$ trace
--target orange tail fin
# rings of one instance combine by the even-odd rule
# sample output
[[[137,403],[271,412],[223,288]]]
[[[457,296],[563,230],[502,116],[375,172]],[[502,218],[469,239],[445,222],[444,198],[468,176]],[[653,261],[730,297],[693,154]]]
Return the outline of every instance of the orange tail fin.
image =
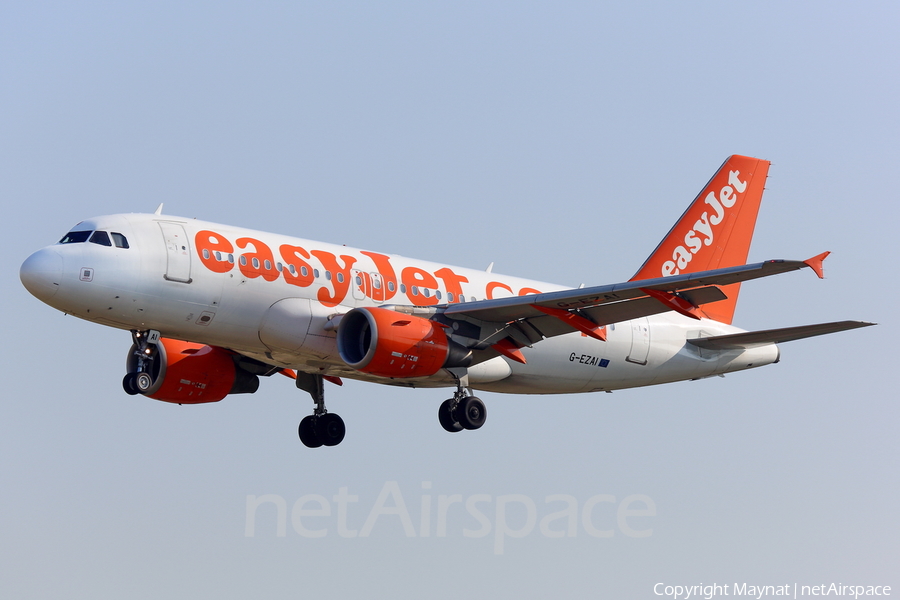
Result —
[[[746,262],[770,163],[760,159],[735,155],[728,158],[659,245],[634,276],[632,281],[742,265]],[[731,324],[740,288],[740,283],[722,287],[728,299],[703,306],[702,312],[711,319]]]

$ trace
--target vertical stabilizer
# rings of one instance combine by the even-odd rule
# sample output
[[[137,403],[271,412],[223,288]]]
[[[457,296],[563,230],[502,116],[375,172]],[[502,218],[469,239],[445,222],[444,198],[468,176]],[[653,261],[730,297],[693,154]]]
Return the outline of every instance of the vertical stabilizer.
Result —
[[[729,157],[631,280],[640,280],[742,265],[746,263],[770,163],[760,159],[735,155]],[[708,318],[731,324],[740,288],[740,283],[721,287],[728,299],[703,306],[702,311]]]

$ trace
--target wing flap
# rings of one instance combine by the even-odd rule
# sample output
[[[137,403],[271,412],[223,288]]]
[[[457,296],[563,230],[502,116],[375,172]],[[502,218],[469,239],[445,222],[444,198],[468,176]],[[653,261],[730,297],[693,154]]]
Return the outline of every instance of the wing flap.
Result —
[[[671,310],[667,305],[652,297],[646,297],[625,301],[605,304],[581,310],[600,326],[616,323],[661,313]],[[726,298],[725,294],[718,287],[712,286],[679,292],[679,296],[696,306],[718,301]]]
[[[835,322],[760,331],[690,339],[686,341],[701,348],[718,350],[727,349],[745,349],[759,346],[796,340],[848,330],[875,325],[875,323],[856,321],[841,321]]]

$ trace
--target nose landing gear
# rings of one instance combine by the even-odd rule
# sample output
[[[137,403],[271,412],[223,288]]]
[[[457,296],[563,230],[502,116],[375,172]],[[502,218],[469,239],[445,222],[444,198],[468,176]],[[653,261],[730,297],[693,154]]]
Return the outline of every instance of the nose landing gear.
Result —
[[[128,361],[128,371],[122,382],[124,391],[130,395],[154,393],[153,387],[159,377],[160,366],[157,360],[159,352],[158,344],[161,334],[155,330],[142,331],[132,330],[133,349]]]

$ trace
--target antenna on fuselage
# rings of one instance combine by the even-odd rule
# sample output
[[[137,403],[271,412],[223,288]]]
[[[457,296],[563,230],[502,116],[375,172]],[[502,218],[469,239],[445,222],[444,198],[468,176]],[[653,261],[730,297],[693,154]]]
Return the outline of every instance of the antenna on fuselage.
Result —
[[[164,203],[160,203],[157,208],[154,212],[155,215],[161,215],[162,213]]]
[[[491,262],[485,270],[487,273],[491,273],[494,265],[494,262]]]

